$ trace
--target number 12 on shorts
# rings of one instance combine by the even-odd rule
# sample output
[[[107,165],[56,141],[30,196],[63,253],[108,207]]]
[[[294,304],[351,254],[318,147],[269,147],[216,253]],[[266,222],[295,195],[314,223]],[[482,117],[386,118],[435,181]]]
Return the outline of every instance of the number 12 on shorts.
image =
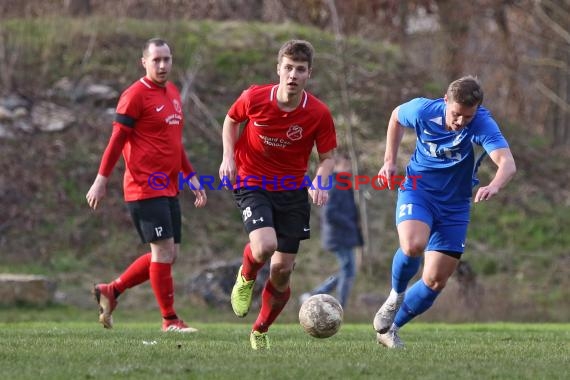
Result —
[[[402,204],[401,206],[400,204],[398,218],[402,218],[406,216],[412,215],[412,210],[413,204]]]

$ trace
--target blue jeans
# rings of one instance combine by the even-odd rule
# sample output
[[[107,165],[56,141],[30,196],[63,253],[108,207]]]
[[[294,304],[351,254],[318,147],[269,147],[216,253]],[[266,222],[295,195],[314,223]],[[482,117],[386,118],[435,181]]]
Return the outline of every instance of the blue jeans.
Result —
[[[356,271],[355,256],[352,248],[341,248],[332,252],[336,255],[339,265],[339,271],[325,280],[311,291],[310,294],[314,294],[329,293],[336,288],[337,296],[342,307],[345,308],[349,296],[354,282]]]

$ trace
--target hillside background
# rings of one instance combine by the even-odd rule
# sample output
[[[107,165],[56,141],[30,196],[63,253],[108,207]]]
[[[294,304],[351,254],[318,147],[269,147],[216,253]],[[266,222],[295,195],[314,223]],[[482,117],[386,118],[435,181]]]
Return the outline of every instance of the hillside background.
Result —
[[[387,121],[394,106],[415,96],[442,97],[449,81],[466,74],[478,75],[485,87],[485,106],[493,112],[509,142],[518,166],[517,176],[499,196],[487,203],[474,206],[463,270],[451,281],[440,302],[421,319],[448,321],[568,321],[570,317],[570,196],[568,168],[570,133],[570,2],[475,0],[457,7],[457,1],[321,0],[194,1],[190,0],[111,1],[101,0],[6,1],[0,3],[0,264],[0,272],[44,274],[58,281],[58,302],[83,309],[93,307],[89,292],[92,282],[112,280],[135,257],[147,250],[140,244],[122,200],[122,160],[113,173],[103,207],[94,213],[86,206],[85,195],[94,178],[110,133],[114,107],[121,91],[144,74],[139,62],[143,42],[154,35],[165,37],[173,48],[175,66],[171,78],[182,91],[186,114],[185,147],[199,173],[216,175],[221,158],[221,123],[232,101],[251,83],[275,82],[276,50],[289,38],[306,38],[315,44],[317,55],[309,90],[329,104],[335,118],[340,145],[352,153],[358,174],[375,175],[381,166]],[[229,192],[210,191],[206,209],[194,209],[189,191],[181,195],[184,216],[182,253],[176,265],[177,303],[208,314],[212,308],[186,291],[191,278],[211,264],[239,259],[246,236]],[[369,321],[389,289],[391,258],[398,244],[393,219],[396,194],[364,187],[356,193],[364,219],[367,245],[360,253],[360,270],[346,316],[354,321]],[[303,242],[294,278],[292,299],[283,318],[293,318],[297,310],[296,297],[330,274],[337,267],[333,256],[320,249],[318,210],[313,209],[311,240]],[[142,310],[155,308],[149,287],[140,287],[121,299],[123,305]],[[62,122],[57,130],[46,130],[43,118],[34,117],[38,109],[48,109],[44,114]],[[400,155],[402,171],[413,146],[414,137],[407,135]],[[480,170],[483,184],[494,171],[489,159]],[[88,90],[104,85],[105,96]]]

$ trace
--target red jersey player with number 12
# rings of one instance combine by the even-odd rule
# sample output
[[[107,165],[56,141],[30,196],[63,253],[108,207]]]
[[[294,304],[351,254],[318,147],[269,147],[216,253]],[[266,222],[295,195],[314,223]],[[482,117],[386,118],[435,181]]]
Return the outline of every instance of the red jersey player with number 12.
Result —
[[[197,330],[186,325],[177,315],[174,308],[174,287],[171,269],[178,253],[181,239],[181,213],[178,198],[178,177],[180,172],[187,176],[195,172],[182,147],[182,130],[184,122],[179,91],[167,78],[172,66],[172,58],[170,48],[164,40],[156,38],[146,41],[141,62],[147,73],[123,92],[117,106],[112,135],[102,158],[98,174],[86,196],[89,206],[95,210],[105,195],[108,179],[122,152],[125,162],[124,197],[142,242],[150,244],[151,251],[139,257],[114,281],[95,285],[93,291],[100,309],[99,320],[106,329],[113,326],[112,313],[117,305],[117,297],[127,289],[149,280],[161,312],[163,331],[192,332]],[[195,207],[204,207],[208,200],[195,175],[190,180],[194,187]]]
[[[244,91],[231,107],[225,119],[223,127],[223,158],[219,171],[221,181],[232,181],[235,201],[241,212],[244,225],[250,239],[244,249],[242,262],[231,296],[232,309],[238,317],[245,317],[251,305],[253,288],[257,273],[267,260],[271,260],[270,275],[262,291],[261,309],[251,331],[250,340],[253,349],[269,349],[268,329],[282,311],[290,296],[290,278],[301,241],[310,237],[310,211],[309,194],[314,204],[321,206],[327,202],[328,196],[323,178],[329,178],[334,165],[332,154],[337,145],[334,123],[330,112],[326,105],[304,89],[311,74],[314,49],[308,41],[292,40],[285,43],[279,51],[277,63],[278,85],[255,85]],[[304,181],[310,155],[315,144],[320,161],[311,185]],[[239,127],[242,122],[246,123],[240,135]]]

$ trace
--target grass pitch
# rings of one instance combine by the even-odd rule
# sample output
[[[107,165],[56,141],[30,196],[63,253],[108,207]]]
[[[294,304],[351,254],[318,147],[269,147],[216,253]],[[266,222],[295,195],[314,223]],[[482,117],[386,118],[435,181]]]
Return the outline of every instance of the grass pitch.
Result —
[[[96,322],[0,322],[0,372],[3,379],[95,379],[102,378],[127,379],[414,379],[568,379],[570,368],[570,324],[463,324],[459,325],[411,323],[402,330],[401,335],[406,344],[406,350],[390,350],[375,344],[375,334],[369,324],[345,324],[335,336],[327,339],[317,339],[306,335],[298,324],[275,324],[270,331],[272,350],[260,352],[251,350],[248,338],[250,323],[193,323],[200,331],[194,334],[167,334],[160,332],[157,323],[123,322],[112,330],[104,330]]]

